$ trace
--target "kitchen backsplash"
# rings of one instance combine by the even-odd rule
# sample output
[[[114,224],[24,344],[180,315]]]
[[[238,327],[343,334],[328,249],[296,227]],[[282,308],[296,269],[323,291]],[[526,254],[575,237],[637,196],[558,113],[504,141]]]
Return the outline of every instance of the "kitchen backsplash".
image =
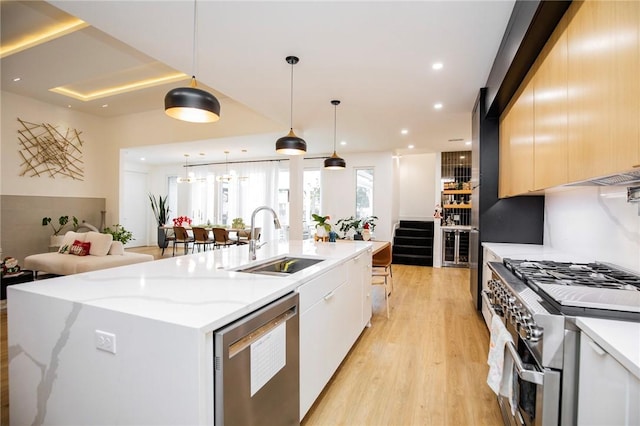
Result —
[[[576,187],[572,188],[562,188],[545,195],[544,244],[556,249],[577,254],[589,259],[612,263],[640,273],[640,204],[627,203],[626,198],[626,187]]]

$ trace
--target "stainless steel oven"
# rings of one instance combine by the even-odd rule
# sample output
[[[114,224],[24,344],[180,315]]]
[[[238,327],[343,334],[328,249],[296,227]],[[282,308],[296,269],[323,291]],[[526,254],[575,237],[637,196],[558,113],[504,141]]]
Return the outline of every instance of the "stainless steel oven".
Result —
[[[505,357],[510,357],[513,361],[513,390],[515,407],[511,408],[511,403],[505,396],[497,396],[505,425],[558,425],[561,382],[561,372],[553,369],[543,367],[533,354],[526,337],[519,334],[515,320],[503,307],[509,300],[496,294],[496,282],[491,280],[490,285],[493,291],[482,291],[483,303],[487,306],[491,316],[498,316],[502,321],[511,335],[513,342],[507,342],[505,349]]]
[[[503,263],[489,262],[491,279],[483,293],[483,303],[492,315],[499,316],[515,342],[507,345],[506,355],[514,359],[514,387],[517,404],[515,415],[511,413],[509,403],[503,398],[498,399],[507,425],[576,425],[579,346],[579,332],[575,324],[576,316],[586,316],[621,320],[640,321],[640,276],[612,265],[600,263],[572,263],[552,261],[535,261],[504,259]]]

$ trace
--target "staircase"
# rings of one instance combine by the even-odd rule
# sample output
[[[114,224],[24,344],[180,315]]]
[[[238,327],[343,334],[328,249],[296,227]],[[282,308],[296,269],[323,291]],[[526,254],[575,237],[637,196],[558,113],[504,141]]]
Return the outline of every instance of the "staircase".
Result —
[[[397,264],[429,266],[433,266],[433,246],[434,226],[433,221],[415,221],[401,220],[393,238],[393,258],[392,263]]]

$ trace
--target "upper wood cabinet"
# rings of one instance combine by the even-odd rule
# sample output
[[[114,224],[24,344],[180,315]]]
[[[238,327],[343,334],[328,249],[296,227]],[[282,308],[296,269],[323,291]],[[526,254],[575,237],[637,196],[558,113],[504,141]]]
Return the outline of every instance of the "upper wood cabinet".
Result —
[[[605,175],[629,169],[638,163],[639,153],[639,107],[640,95],[638,83],[639,66],[638,43],[638,30],[640,26],[639,1],[607,1],[593,0],[577,3],[568,9],[568,150],[569,158],[568,181],[572,182]]]
[[[568,181],[567,116],[568,112],[567,103],[567,16],[565,15],[543,49],[538,59],[539,66],[535,74],[534,83],[534,178],[533,189],[538,190],[563,184]]]
[[[500,180],[499,195],[503,197],[525,194],[560,185],[618,173],[640,166],[640,1],[575,0],[572,4],[536,60],[526,79],[500,118]]]

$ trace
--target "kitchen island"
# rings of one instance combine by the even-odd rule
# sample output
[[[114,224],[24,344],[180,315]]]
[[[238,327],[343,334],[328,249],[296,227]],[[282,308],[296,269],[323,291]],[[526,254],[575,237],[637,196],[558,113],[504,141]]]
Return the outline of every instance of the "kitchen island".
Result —
[[[218,329],[293,291],[305,290],[305,297],[301,291],[301,311],[312,297],[317,283],[319,295],[326,289],[337,294],[341,278],[356,304],[357,315],[351,317],[355,324],[341,324],[349,330],[348,347],[352,345],[371,315],[370,282],[364,274],[370,274],[371,242],[319,243],[292,241],[266,245],[257,252],[257,261],[249,262],[248,247],[241,246],[13,286],[8,294],[9,356],[11,419],[13,424],[192,424],[213,424],[213,331]],[[250,266],[283,254],[324,259],[318,263],[288,277],[251,274],[232,271],[244,265]],[[336,279],[334,290],[324,276]],[[307,368],[301,358],[301,370]],[[306,386],[301,382],[301,395]]]

